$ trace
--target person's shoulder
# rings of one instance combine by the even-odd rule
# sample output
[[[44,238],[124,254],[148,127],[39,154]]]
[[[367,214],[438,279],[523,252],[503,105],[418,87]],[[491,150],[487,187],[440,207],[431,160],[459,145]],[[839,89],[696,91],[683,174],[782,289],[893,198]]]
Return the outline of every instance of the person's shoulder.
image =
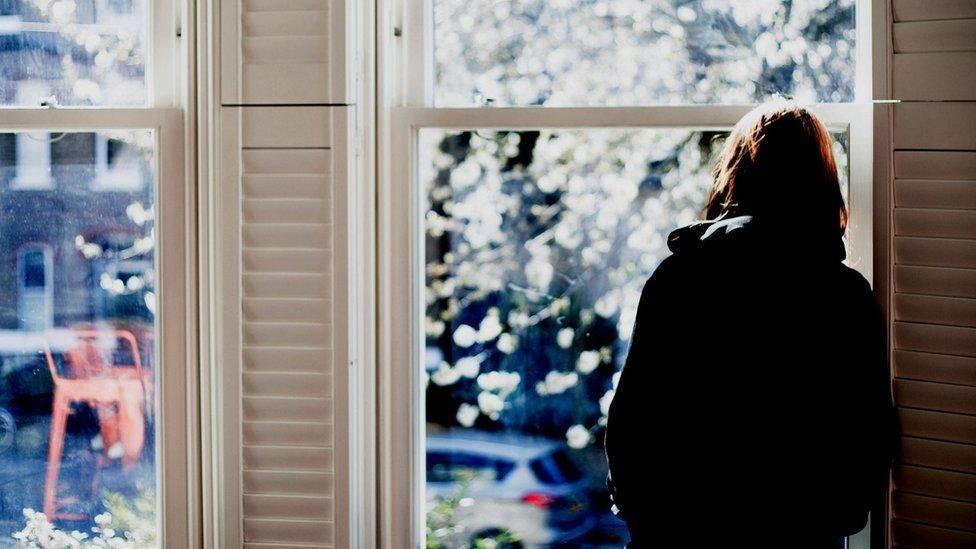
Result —
[[[853,292],[864,295],[872,295],[873,291],[870,283],[861,272],[847,265],[840,263],[839,268],[840,278],[842,283],[847,288]]]

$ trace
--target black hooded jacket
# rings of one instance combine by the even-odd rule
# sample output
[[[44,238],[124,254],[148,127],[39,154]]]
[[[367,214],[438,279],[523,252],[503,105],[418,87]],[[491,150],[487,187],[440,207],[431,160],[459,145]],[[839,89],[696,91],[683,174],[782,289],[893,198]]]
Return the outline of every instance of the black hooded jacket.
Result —
[[[799,230],[765,227],[746,216],[696,224],[673,232],[668,241],[673,254],[664,260],[644,286],[626,363],[609,412],[606,440],[612,498],[619,516],[628,523],[635,547],[704,546],[828,546],[841,536],[855,533],[865,525],[868,512],[883,491],[891,445],[893,424],[881,317],[867,280],[844,264],[843,242],[819,242]]]

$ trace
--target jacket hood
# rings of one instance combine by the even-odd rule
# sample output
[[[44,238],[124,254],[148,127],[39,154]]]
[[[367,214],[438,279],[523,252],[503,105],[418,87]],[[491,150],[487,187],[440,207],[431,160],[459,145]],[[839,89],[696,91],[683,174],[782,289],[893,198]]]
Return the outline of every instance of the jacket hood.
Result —
[[[831,241],[815,237],[799,222],[786,227],[774,226],[766,226],[754,220],[752,216],[744,215],[733,217],[723,217],[713,220],[701,221],[672,231],[668,238],[668,248],[676,255],[717,247],[723,248],[752,245],[770,249],[772,253],[789,255],[798,254],[810,257],[823,257],[842,262],[847,255],[842,238]]]

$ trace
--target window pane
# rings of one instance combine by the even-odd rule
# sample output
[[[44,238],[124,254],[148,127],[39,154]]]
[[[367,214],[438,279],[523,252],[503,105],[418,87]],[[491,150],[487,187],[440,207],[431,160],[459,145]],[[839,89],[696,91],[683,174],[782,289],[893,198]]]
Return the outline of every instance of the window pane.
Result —
[[[92,544],[101,538],[107,548],[129,538],[137,548],[156,545],[155,337],[156,281],[153,208],[155,197],[154,136],[148,129],[90,133],[32,132],[0,133],[0,540],[20,536],[27,546],[68,547],[58,536],[84,533]],[[114,164],[128,167],[112,176],[130,180],[105,188],[99,166]],[[18,177],[25,173],[44,175],[46,186],[18,186]],[[47,153],[21,155],[23,140],[40,143]],[[99,142],[115,143],[110,154]]]
[[[624,525],[610,514],[602,443],[605,418],[619,369],[624,361],[643,283],[667,254],[666,239],[670,230],[697,219],[711,182],[710,171],[725,133],[678,129],[603,129],[505,132],[421,130],[419,164],[425,210],[425,351],[428,546],[455,547],[486,531],[517,537],[530,546],[574,540],[596,546],[621,545],[627,540]],[[505,459],[513,464],[511,472],[500,480],[473,475],[447,477],[436,469],[448,460],[447,452],[455,462],[473,455],[484,461]],[[846,136],[837,134],[838,162],[846,174]]]
[[[64,106],[125,106],[146,104],[146,48],[148,13],[145,0],[5,0],[0,3],[0,106],[38,106],[51,101]]]
[[[433,0],[434,10],[435,103],[439,106],[505,105],[524,106],[634,105],[696,103],[740,104],[758,102],[778,92],[804,102],[841,102],[853,100],[855,28],[854,0],[702,0],[677,2],[673,0]]]

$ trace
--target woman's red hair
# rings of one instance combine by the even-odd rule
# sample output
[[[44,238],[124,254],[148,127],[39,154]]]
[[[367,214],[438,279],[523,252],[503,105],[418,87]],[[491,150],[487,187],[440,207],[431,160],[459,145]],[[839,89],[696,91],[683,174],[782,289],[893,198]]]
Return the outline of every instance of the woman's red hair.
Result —
[[[808,110],[790,103],[778,102],[757,107],[740,120],[725,143],[714,173],[714,181],[704,212],[706,219],[715,219],[723,215],[752,215],[757,221],[786,222],[802,230],[827,237],[841,238],[846,230],[848,214],[840,188],[837,167],[833,156],[831,136],[822,121]]]

